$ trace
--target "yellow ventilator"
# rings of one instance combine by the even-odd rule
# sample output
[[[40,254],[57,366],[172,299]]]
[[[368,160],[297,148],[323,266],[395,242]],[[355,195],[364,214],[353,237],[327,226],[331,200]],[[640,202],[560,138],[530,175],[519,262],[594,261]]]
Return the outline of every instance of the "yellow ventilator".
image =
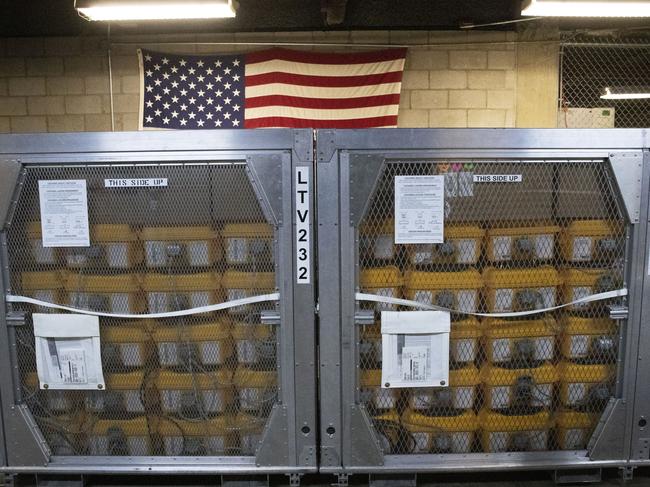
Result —
[[[475,412],[467,411],[457,415],[441,416],[433,416],[425,415],[413,410],[406,410],[402,416],[402,424],[411,435],[415,444],[412,453],[469,453],[472,449],[479,426]]]
[[[100,337],[102,349],[102,358],[104,363],[117,369],[122,369],[143,368],[152,355],[152,346],[151,337],[147,330],[148,327],[155,326],[156,322],[152,322],[148,320],[142,320],[131,323],[127,322],[117,325],[107,325],[100,328]]]
[[[489,319],[485,321],[485,327],[484,331],[486,360],[494,364],[498,364],[511,362],[524,365],[553,360],[555,353],[555,346],[556,338],[559,328],[555,320],[550,317],[534,320],[521,320],[515,321],[499,319]]]
[[[615,222],[603,220],[578,220],[573,222],[561,231],[560,244],[562,257],[569,262],[587,262],[599,259],[611,259],[616,257],[621,248],[623,237],[620,226]]]
[[[488,365],[483,366],[481,373],[485,395],[485,407],[496,410],[515,408],[519,410],[533,410],[537,408],[550,408],[553,403],[553,393],[554,385],[558,379],[556,368],[550,364],[545,364],[538,367],[530,368],[505,368]]]
[[[536,268],[514,269],[505,269],[487,268],[483,273],[483,278],[485,283],[486,301],[488,312],[507,312],[526,311],[538,309],[543,309],[555,306],[557,302],[557,289],[561,282],[559,274],[554,268],[546,266]]]
[[[140,234],[143,243],[147,266],[151,268],[161,268],[182,266],[197,267],[209,267],[221,259],[223,253],[220,242],[214,229],[208,226],[190,226],[186,227],[144,227]]]
[[[143,281],[143,288],[145,292],[149,313],[161,313],[188,309],[217,304],[223,301],[220,286],[221,276],[215,272],[202,272],[194,274],[145,274]]]
[[[362,292],[390,298],[401,298],[401,287],[403,283],[402,275],[399,269],[394,266],[387,266],[383,267],[365,269],[360,272],[359,283]],[[374,304],[376,311],[393,310],[397,309],[397,305],[388,303],[378,302]]]
[[[52,247],[43,247],[41,221],[37,222],[30,222],[26,224],[26,232],[32,257],[35,263],[41,265],[54,265],[59,261],[60,249]]]
[[[199,364],[207,367],[223,365],[233,355],[233,348],[230,333],[230,321],[221,320],[197,325],[185,325],[158,327],[153,334],[153,339],[156,345],[159,363],[163,367],[191,366],[193,364]]]
[[[232,402],[233,397],[232,384],[232,372],[227,370],[221,370],[210,372],[199,372],[193,373],[177,372],[162,370],[155,379],[155,386],[159,395],[161,408],[164,413],[176,415],[184,419],[192,420],[226,412]]]
[[[89,450],[89,454],[95,456],[144,456],[152,454],[150,431],[146,417],[141,416],[132,419],[124,420],[100,419],[92,420],[92,425],[87,439]]]
[[[226,262],[231,265],[252,264],[252,263],[265,264],[271,264],[274,260],[274,249],[273,240],[274,234],[273,227],[265,223],[253,223],[249,224],[241,223],[231,223],[225,225],[221,232],[224,244]]]
[[[469,317],[463,320],[452,322],[450,336],[450,359],[453,363],[460,364],[475,361],[480,349],[480,339],[483,333],[479,321],[474,317]]]
[[[381,325],[377,323],[370,325],[364,325],[360,327],[360,341],[359,346],[360,362],[362,363],[362,367],[367,368],[380,367],[382,363],[382,346]]]
[[[191,421],[174,418],[161,418],[157,425],[156,430],[162,441],[165,455],[170,456],[224,456],[229,447],[233,421],[232,417],[228,415],[208,418]]]
[[[592,295],[615,290],[622,286],[622,278],[610,269],[568,269],[562,272],[564,302],[573,302],[587,297]],[[577,311],[588,310],[603,304],[601,300],[597,302],[587,302],[572,304],[569,309]]]
[[[436,388],[413,388],[410,393],[409,402],[410,408],[417,411],[429,410],[442,411],[447,412],[451,410],[467,410],[473,408],[478,395],[478,388],[481,382],[479,370],[472,363],[462,368],[449,370],[449,386]]]
[[[65,288],[68,298],[68,304],[73,307],[94,311],[121,314],[142,314],[145,309],[145,303],[142,298],[140,284],[140,276],[133,274],[111,275],[90,275],[73,272],[68,272],[65,277]]]
[[[271,408],[277,400],[277,395],[278,375],[277,370],[253,370],[255,369],[240,366],[236,369],[233,381],[237,392],[237,396],[240,410],[254,412],[267,410]]]
[[[58,414],[70,413],[76,409],[80,398],[78,392],[69,390],[40,389],[39,379],[36,372],[31,372],[25,375],[23,388],[24,400],[27,404],[41,408],[45,407],[53,413]]]
[[[275,325],[267,325],[239,322],[234,324],[231,334],[233,339],[238,363],[242,365],[270,364],[275,363],[276,353],[276,342]]]
[[[554,424],[549,412],[544,411],[528,415],[506,415],[484,409],[479,415],[479,421],[481,429],[481,442],[484,452],[488,453],[495,452],[511,452],[544,451],[549,449],[550,431]]]
[[[464,313],[470,313],[478,311],[480,290],[483,284],[480,273],[475,268],[457,272],[438,272],[408,271],[405,275],[405,291],[407,299],[414,300],[424,304],[433,305]]]
[[[228,270],[224,274],[222,282],[227,301],[231,301],[275,292],[276,286],[276,277],[274,272],[244,272],[232,270]],[[229,308],[229,313],[235,315],[241,315],[249,312],[257,307],[272,308],[275,303],[267,302],[260,305],[252,305],[246,304],[239,306]]]
[[[57,271],[42,271],[38,272],[23,272],[21,276],[22,294],[44,302],[58,304],[62,304],[64,292],[64,274]],[[38,312],[56,312],[56,309],[38,306]]]
[[[444,239],[443,243],[435,244],[418,244],[407,246],[410,263],[414,265],[449,264],[475,265],[479,260],[481,253],[481,245],[486,231],[476,226],[446,226],[444,230]]]
[[[400,389],[381,388],[381,370],[377,369],[360,370],[360,402],[379,411],[390,410],[396,407]]]
[[[106,267],[114,269],[128,269],[142,263],[143,252],[136,233],[129,225],[121,224],[99,224],[90,226],[90,247],[68,247],[60,250],[64,256],[67,267],[72,268],[87,268]]]
[[[250,456],[255,455],[263,434],[267,419],[243,412],[239,412],[234,420],[233,429],[237,433],[238,439],[238,446],[235,447],[238,451],[240,455]]]
[[[105,374],[106,386],[104,390],[89,391],[85,396],[85,406],[87,411],[93,413],[103,413],[118,414],[122,413],[145,414],[145,395],[144,372],[140,371],[125,373],[117,373]]]
[[[571,411],[559,411],[556,415],[556,434],[558,445],[561,450],[580,450],[585,449],[595,426],[599,419],[600,414]]]
[[[561,227],[550,225],[540,225],[538,226],[492,228],[487,231],[486,242],[487,260],[494,263],[517,261],[538,262],[550,261],[555,255],[555,241]]]
[[[598,409],[608,401],[613,392],[613,382],[615,370],[614,365],[592,364],[580,364],[564,362],[557,367],[560,375],[560,401],[563,406],[572,408],[581,407]]]
[[[361,254],[377,261],[389,261],[395,259],[396,247],[394,240],[394,219],[389,219],[374,225],[367,224],[362,224],[359,229],[360,251]]]
[[[604,362],[612,361],[616,356],[618,339],[616,334],[617,328],[616,321],[606,318],[593,318],[568,315],[562,318],[562,325],[561,352],[566,359],[575,360],[589,359]]]

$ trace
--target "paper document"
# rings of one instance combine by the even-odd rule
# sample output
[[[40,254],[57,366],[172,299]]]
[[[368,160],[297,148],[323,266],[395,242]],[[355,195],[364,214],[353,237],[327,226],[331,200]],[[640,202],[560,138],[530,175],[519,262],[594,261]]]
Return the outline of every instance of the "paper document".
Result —
[[[444,184],[445,176],[395,176],[395,243],[401,244],[422,243],[442,243],[444,239]]]
[[[90,247],[86,180],[39,180],[39,189],[42,242],[43,247]]]

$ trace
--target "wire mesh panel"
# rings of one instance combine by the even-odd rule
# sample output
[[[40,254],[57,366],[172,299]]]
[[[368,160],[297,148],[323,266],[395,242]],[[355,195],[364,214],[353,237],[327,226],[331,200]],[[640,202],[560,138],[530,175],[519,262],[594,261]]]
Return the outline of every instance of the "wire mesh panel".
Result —
[[[484,317],[473,314],[545,310],[589,296],[623,287],[627,222],[615,191],[607,160],[431,160],[386,160],[358,228],[358,285],[361,291],[386,297],[403,298],[452,310],[448,388],[382,388],[381,310],[412,310],[390,303],[358,302],[361,307],[374,312],[374,324],[357,325],[357,402],[367,409],[385,454],[510,452],[584,449],[610,397],[614,395],[619,330],[616,322],[610,319],[607,305],[616,300],[581,303],[517,318]],[[445,205],[444,242],[439,244],[395,244],[395,176],[444,175]],[[476,175],[502,175],[519,174],[519,183],[482,182]]]
[[[11,293],[91,311],[119,314],[163,313],[199,307],[276,291],[276,228],[268,222],[250,180],[245,162],[217,163],[67,166],[25,165],[23,185],[7,239]],[[106,388],[95,390],[56,390],[38,382],[31,314],[56,310],[29,305],[13,305],[27,312],[27,324],[16,329],[18,367],[20,375],[21,403],[26,404],[54,455],[114,456],[254,456],[273,406],[279,402],[278,326],[262,323],[262,312],[276,310],[275,301],[243,305],[216,312],[160,319],[134,319],[100,318],[101,356]],[[39,180],[86,180],[91,243],[90,247],[43,247],[39,206]],[[105,179],[167,178],[167,187],[105,187]]]
[[[565,41],[561,49],[561,71],[560,104],[558,115],[558,128],[613,128],[648,127],[650,123],[650,98],[602,99],[608,87],[613,94],[648,94],[650,90],[650,43],[647,38],[629,39],[576,38]]]

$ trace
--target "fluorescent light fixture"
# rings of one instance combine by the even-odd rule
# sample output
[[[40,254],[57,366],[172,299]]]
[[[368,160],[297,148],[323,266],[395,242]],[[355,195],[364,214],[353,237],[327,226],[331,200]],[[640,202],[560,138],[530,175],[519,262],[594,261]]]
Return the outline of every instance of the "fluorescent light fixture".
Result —
[[[602,99],[611,100],[621,100],[644,99],[650,99],[650,87],[606,87],[603,94],[599,97]]]
[[[577,17],[650,17],[650,1],[646,0],[622,0],[618,1],[608,0],[524,0],[521,16]]]
[[[182,19],[198,19],[233,18],[236,14],[236,6],[232,0],[151,0],[75,0],[75,7],[80,15],[88,20],[95,21],[163,20]]]

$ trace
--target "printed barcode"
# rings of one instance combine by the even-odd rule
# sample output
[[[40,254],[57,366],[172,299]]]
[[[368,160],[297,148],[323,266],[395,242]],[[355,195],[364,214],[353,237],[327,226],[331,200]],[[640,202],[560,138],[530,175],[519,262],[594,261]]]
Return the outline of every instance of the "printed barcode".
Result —
[[[69,375],[65,377],[66,381],[64,382],[69,383],[77,383],[84,382],[84,381],[80,376],[79,371],[77,365],[71,362],[68,362],[69,370]]]

